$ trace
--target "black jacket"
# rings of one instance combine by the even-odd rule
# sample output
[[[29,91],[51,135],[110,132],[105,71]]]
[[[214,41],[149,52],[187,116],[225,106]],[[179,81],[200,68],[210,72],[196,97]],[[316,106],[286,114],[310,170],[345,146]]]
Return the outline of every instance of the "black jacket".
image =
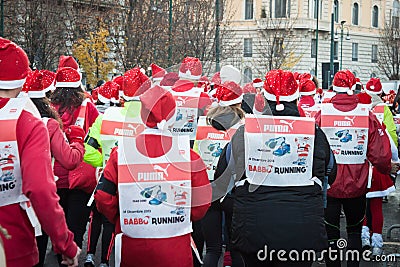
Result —
[[[235,189],[235,199],[232,232],[232,241],[236,249],[245,253],[255,253],[267,245],[269,249],[295,249],[299,250],[308,249],[320,250],[327,247],[327,239],[324,222],[324,213],[321,187],[317,184],[310,186],[277,187],[269,186],[260,186],[253,192],[249,192],[249,183],[246,182],[244,186],[240,186]],[[324,133],[316,126],[314,146],[313,165],[312,174],[323,181],[331,154],[329,144]],[[240,127],[231,140],[233,157],[235,161],[235,170],[238,179],[245,179],[244,127]],[[268,103],[274,116],[299,116],[296,103],[290,103],[284,103],[285,109],[279,112],[275,110],[275,103]],[[334,182],[336,174],[336,163],[329,179],[330,185]]]

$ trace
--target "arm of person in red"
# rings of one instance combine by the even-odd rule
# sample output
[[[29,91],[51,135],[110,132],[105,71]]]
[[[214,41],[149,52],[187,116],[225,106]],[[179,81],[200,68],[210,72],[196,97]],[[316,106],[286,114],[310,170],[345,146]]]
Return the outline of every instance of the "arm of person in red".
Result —
[[[82,162],[84,153],[84,147],[83,143],[84,133],[82,129],[83,137],[81,142],[80,139],[74,139],[74,142],[68,144],[65,139],[62,131],[57,121],[53,119],[50,119],[47,124],[48,129],[50,134],[50,141],[51,153],[54,158],[66,169],[70,170],[74,169]]]
[[[67,229],[64,211],[59,204],[59,198],[56,192],[56,187],[52,170],[48,132],[43,122],[24,111],[21,115],[17,123],[17,140],[19,144],[19,152],[21,160],[21,171],[23,179],[22,189],[24,194],[28,197],[43,229],[50,237],[56,253],[60,253],[71,259],[75,257],[78,251],[78,247],[73,240],[73,233]]]
[[[112,151],[106,165],[103,173],[96,188],[94,197],[96,201],[96,205],[99,212],[103,214],[112,224],[116,224],[119,217],[119,212],[117,188],[118,180],[118,159],[117,146]]]
[[[374,114],[370,112],[369,115],[368,145],[367,156],[368,159],[374,167],[376,167],[378,171],[384,174],[389,174],[391,169],[391,150],[389,138],[386,133],[384,128],[379,122]]]
[[[211,200],[211,187],[206,170],[206,167],[203,161],[197,153],[191,150],[191,179],[192,193],[191,216],[191,220],[194,221],[200,220],[205,215],[207,211],[210,206]]]

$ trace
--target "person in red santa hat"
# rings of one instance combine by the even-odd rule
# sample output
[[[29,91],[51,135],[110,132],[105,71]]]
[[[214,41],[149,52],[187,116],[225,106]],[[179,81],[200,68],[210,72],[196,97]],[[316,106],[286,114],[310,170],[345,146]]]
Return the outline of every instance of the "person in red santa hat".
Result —
[[[299,75],[298,84],[299,82],[299,90],[300,98],[298,102],[298,108],[301,116],[304,117],[304,116],[309,117],[313,117],[319,109],[319,106],[316,106],[314,98],[314,96],[316,93],[316,89],[318,88],[318,84],[315,84],[314,80],[314,76],[308,73],[304,73],[304,74]]]
[[[85,133],[81,127],[72,125],[65,131],[69,143],[65,142],[65,137],[62,128],[62,123],[56,111],[51,108],[50,102],[46,96],[46,94],[54,84],[55,77],[55,73],[45,70],[35,70],[29,74],[22,88],[22,92],[27,94],[38,110],[47,128],[50,140],[51,156],[60,163],[62,167],[68,170],[73,170],[82,162],[84,151],[83,141],[85,136]],[[34,267],[40,267],[44,265],[45,258],[48,240],[48,236],[43,230],[41,236],[36,237],[39,253],[39,263]]]
[[[380,173],[376,168],[373,168],[372,175],[371,187],[366,195],[367,201],[367,208],[366,217],[362,229],[362,248],[368,248],[372,247],[372,256],[382,255],[383,243],[382,233],[383,223],[382,198],[387,196],[390,192],[395,191],[393,181],[389,175]],[[392,157],[392,162],[399,162],[397,148],[398,144],[396,128],[390,108],[382,101],[381,97],[383,92],[381,83],[379,78],[371,78],[367,83],[365,93],[369,96],[371,100],[369,104],[372,111],[383,125],[382,126],[390,138]]]
[[[68,230],[63,210],[59,204],[51,164],[50,145],[49,134],[38,113],[28,98],[15,98],[20,92],[30,70],[28,57],[20,47],[6,39],[0,37],[0,118],[2,127],[0,131],[0,147],[7,146],[11,154],[18,158],[14,162],[13,181],[9,182],[0,179],[0,185],[3,190],[0,193],[0,225],[6,229],[10,237],[6,238],[0,234],[5,250],[7,267],[34,266],[39,261],[35,238],[35,232],[33,226],[39,226],[33,214],[35,213],[42,228],[50,237],[55,251],[63,255],[63,263],[69,266],[78,266],[77,257],[81,251],[73,240],[73,233]]]
[[[191,241],[190,242],[191,222],[201,219],[207,211],[211,198],[211,191],[204,163],[196,152],[190,150],[188,140],[183,142],[179,140],[188,138],[183,136],[174,137],[169,133],[168,128],[175,120],[175,111],[176,105],[172,94],[156,85],[140,96],[142,105],[140,114],[143,121],[148,128],[135,138],[127,138],[123,140],[125,144],[113,149],[97,188],[95,197],[98,210],[106,216],[111,222],[116,224],[116,231],[123,234],[118,235],[115,242],[116,252],[116,266],[192,266]],[[187,196],[184,206],[176,206],[175,198],[177,194]],[[135,215],[127,211],[146,210],[145,214]],[[151,178],[143,175],[150,172],[157,175],[160,179]],[[174,220],[173,224],[165,223],[169,220]]]
[[[338,93],[331,99],[331,103],[323,104],[321,110],[316,116],[316,121],[325,133],[331,146],[334,150],[338,167],[337,179],[328,191],[327,206],[325,213],[326,228],[330,245],[335,250],[338,246],[337,242],[340,238],[340,215],[342,207],[346,217],[348,242],[347,249],[357,250],[361,252],[361,230],[365,213],[368,176],[370,162],[381,174],[389,174],[391,170],[391,153],[389,139],[383,127],[365,105],[359,105],[357,96],[352,94],[356,83],[356,77],[348,70],[341,70],[335,74],[333,82],[333,90]],[[327,259],[327,266],[340,266],[340,260]],[[359,261],[355,259],[348,259],[348,266],[359,266]]]
[[[97,110],[101,113],[105,113],[106,109],[112,106],[118,106],[120,105],[119,96],[119,85],[113,81],[107,81],[106,83],[99,87],[98,88],[96,106]]]
[[[82,72],[76,60],[71,56],[67,56],[61,55],[59,59],[59,61],[58,70],[65,67],[69,67],[75,69],[79,74],[82,79]],[[93,96],[88,92],[82,87],[82,88],[84,91],[85,98],[87,98],[91,101],[93,102],[95,100],[91,97]],[[97,87],[101,85],[98,82]],[[104,83],[104,81],[101,82]]]
[[[154,83],[158,85],[167,73],[165,69],[162,68],[154,63],[153,62],[150,66],[151,70],[151,77]]]
[[[219,134],[224,133],[224,140],[215,139],[206,133],[207,138],[195,142],[194,148],[200,155],[207,164],[207,168],[215,171],[208,171],[209,180],[213,183],[213,201],[205,216],[201,221],[202,233],[204,237],[206,252],[203,262],[204,267],[218,266],[219,259],[221,255],[223,242],[222,237],[223,229],[222,218],[224,213],[227,236],[230,238],[226,242],[227,246],[225,251],[224,260],[228,258],[232,258],[233,266],[244,266],[243,262],[239,253],[231,248],[230,239],[233,202],[233,198],[231,192],[227,193],[230,181],[230,176],[221,177],[227,166],[226,162],[227,144],[236,130],[243,122],[245,114],[241,107],[243,96],[242,87],[233,81],[226,81],[218,87],[213,97],[217,100],[209,110],[205,119],[205,123],[212,127],[208,132],[217,130]],[[210,148],[213,149],[211,166],[210,163],[210,157],[206,154],[210,154]],[[202,247],[200,243],[198,246],[200,252]],[[206,129],[203,124],[201,129]],[[217,165],[218,161],[222,163]],[[207,149],[202,148],[207,147]]]
[[[291,71],[273,70],[266,74],[263,89],[264,95],[268,102],[272,115],[267,115],[268,110],[262,115],[245,117],[245,126],[240,126],[231,140],[233,165],[238,181],[234,193],[235,200],[233,209],[232,232],[232,246],[241,253],[246,266],[312,266],[312,261],[305,259],[298,261],[288,260],[283,262],[281,257],[268,252],[272,250],[288,252],[295,250],[300,254],[304,251],[312,250],[317,252],[327,248],[327,240],[324,222],[322,186],[327,175],[329,185],[334,182],[336,173],[334,161],[334,157],[324,134],[314,123],[311,118],[301,118],[297,108],[298,85]],[[300,142],[303,147],[308,148],[308,155],[304,156],[304,150],[297,154],[295,149]],[[291,167],[298,168],[302,166],[304,171],[294,173],[284,171]],[[277,132],[264,137],[270,131]],[[254,125],[251,132],[247,127]],[[260,158],[261,149],[265,154]],[[332,169],[329,174],[328,167]]]
[[[98,116],[95,122],[90,129],[85,142],[86,152],[84,156],[84,161],[95,167],[104,168],[106,163],[110,157],[111,149],[115,147],[124,136],[124,133],[139,132],[142,127],[137,123],[140,122],[139,115],[141,105],[139,99],[139,94],[148,90],[150,85],[148,77],[143,74],[139,68],[133,68],[125,73],[122,79],[123,91],[123,97],[125,102],[123,107],[112,107],[107,109],[103,115]],[[107,220],[104,215],[100,214],[94,205],[90,218],[90,223],[88,237],[87,254],[84,266],[91,267],[96,265],[94,261],[97,243],[101,230],[103,224],[101,264],[108,266],[111,249],[113,245],[114,234],[113,233],[114,225]],[[117,83],[113,82],[108,82],[99,89],[99,98],[106,102],[110,97],[110,101],[117,96],[118,92]]]
[[[75,242],[82,247],[83,237],[86,230],[86,224],[89,217],[90,209],[87,205],[88,200],[96,185],[95,168],[84,162],[83,162],[76,168],[72,170],[65,169],[57,160],[54,164],[54,174],[60,178],[57,182],[58,193],[60,197],[60,203],[65,210],[68,226],[73,231]],[[63,67],[57,71],[55,80],[56,84],[56,88],[51,97],[51,103],[59,115],[62,121],[63,129],[68,129],[72,124],[83,128],[86,135],[99,114],[95,106],[89,99],[85,98],[84,91],[81,84],[81,77],[77,70],[70,67]]]

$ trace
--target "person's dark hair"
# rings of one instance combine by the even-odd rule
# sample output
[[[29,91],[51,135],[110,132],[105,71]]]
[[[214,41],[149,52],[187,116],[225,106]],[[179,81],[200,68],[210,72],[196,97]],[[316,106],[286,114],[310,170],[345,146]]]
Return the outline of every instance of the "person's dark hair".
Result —
[[[73,88],[57,87],[53,93],[50,100],[52,104],[58,105],[60,106],[58,112],[60,114],[64,113],[66,111],[71,111],[76,108],[77,108],[81,105],[85,98],[84,92],[82,88],[79,86],[80,87]]]
[[[50,102],[48,98],[44,97],[45,98],[31,98],[32,101],[38,110],[42,118],[45,117],[52,118],[56,120],[59,124],[61,129],[63,128],[63,125],[61,120],[56,110],[55,110],[51,107]]]

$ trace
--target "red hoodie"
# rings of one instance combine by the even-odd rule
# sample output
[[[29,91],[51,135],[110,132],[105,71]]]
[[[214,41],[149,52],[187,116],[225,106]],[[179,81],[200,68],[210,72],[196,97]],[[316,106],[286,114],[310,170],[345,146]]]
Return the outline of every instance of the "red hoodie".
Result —
[[[23,111],[20,116],[17,122],[16,134],[19,154],[21,161],[22,186],[23,193],[29,198],[43,229],[51,238],[55,251],[72,258],[77,254],[77,247],[73,240],[73,234],[68,229],[66,224],[64,212],[58,202],[59,198],[57,194],[51,164],[49,137],[46,127],[40,119],[36,118],[29,112]],[[7,230],[12,239],[5,239],[1,236],[4,244],[8,267],[13,267],[32,266],[38,263],[38,252],[33,229],[25,211],[21,209],[19,203],[0,207],[0,225]],[[0,109],[10,100],[5,98],[0,98]]]
[[[369,112],[369,126],[368,137],[367,160],[362,164],[337,164],[337,176],[335,181],[328,191],[328,196],[336,198],[355,198],[367,194],[367,187],[369,168],[369,162],[382,173],[389,173],[391,168],[391,153],[389,139],[381,125],[373,113]],[[355,95],[339,94],[330,99],[336,109],[344,112],[348,112],[355,109],[358,104],[358,97]],[[321,111],[319,111],[315,118],[318,125],[321,123]]]
[[[122,257],[121,266],[177,266],[188,267],[193,266],[190,244],[190,233],[185,235],[168,238],[147,238],[130,238],[123,235],[122,242]],[[199,155],[191,149],[191,175],[192,197],[191,220],[194,221],[200,220],[205,214],[210,205],[211,197],[211,191],[205,166]],[[118,191],[114,195],[98,189],[95,194],[96,205],[99,211],[106,216],[111,223],[116,224],[116,232],[121,233],[119,213],[119,206]],[[163,148],[168,148],[167,141],[161,141],[160,135],[144,135],[137,136],[140,138],[145,138],[145,147],[137,149],[152,157],[157,157],[161,155]],[[104,178],[114,185],[117,191],[118,177],[118,151],[115,147],[111,154],[103,173]]]
[[[57,188],[69,188],[69,183],[68,179],[69,171],[68,169],[63,167],[61,163],[56,160],[54,166],[54,174],[59,177],[59,179],[56,184],[57,184]],[[79,114],[80,107],[76,108],[70,112],[66,111],[60,114],[58,105],[53,105],[58,112],[62,120],[63,124],[63,128],[64,130],[70,126],[70,125],[74,125]],[[85,123],[83,128],[86,134],[89,129],[96,119],[99,113],[94,104],[90,102],[87,103],[85,118]],[[94,174],[94,168],[89,166],[85,163],[82,162],[81,165],[84,165],[84,170]]]

